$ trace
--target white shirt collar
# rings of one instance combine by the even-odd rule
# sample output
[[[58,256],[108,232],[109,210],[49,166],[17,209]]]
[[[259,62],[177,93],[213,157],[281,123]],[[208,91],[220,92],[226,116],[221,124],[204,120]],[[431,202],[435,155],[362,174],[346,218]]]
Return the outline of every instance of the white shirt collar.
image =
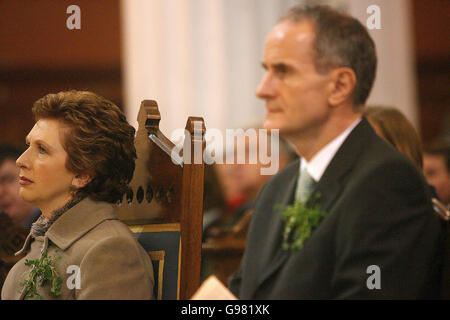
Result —
[[[362,118],[361,117],[356,120],[344,131],[340,135],[334,139],[324,147],[308,162],[302,157],[300,167],[300,173],[305,167],[309,174],[317,183],[321,178],[326,169],[333,158],[345,140],[354,128],[358,125]]]

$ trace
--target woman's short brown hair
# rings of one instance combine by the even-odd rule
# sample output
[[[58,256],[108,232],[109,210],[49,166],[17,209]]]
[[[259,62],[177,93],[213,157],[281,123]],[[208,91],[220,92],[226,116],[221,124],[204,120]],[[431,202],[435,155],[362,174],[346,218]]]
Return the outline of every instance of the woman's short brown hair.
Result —
[[[372,125],[379,135],[387,141],[398,150],[406,155],[421,169],[423,168],[422,147],[420,138],[415,128],[403,114],[397,109],[391,107],[371,106],[365,108],[364,113],[367,119]]]
[[[127,188],[128,184],[132,179],[135,167],[136,152],[134,144],[135,129],[129,124],[121,110],[112,102],[94,93],[87,91],[77,91],[73,90],[54,94],[48,94],[35,102],[32,110],[36,122],[40,119],[55,119],[60,121],[70,128],[63,136],[62,144],[68,155],[66,166],[68,170],[76,174],[88,174],[93,178],[86,186],[75,191],[73,196],[88,196],[95,200],[113,203],[121,199]]]

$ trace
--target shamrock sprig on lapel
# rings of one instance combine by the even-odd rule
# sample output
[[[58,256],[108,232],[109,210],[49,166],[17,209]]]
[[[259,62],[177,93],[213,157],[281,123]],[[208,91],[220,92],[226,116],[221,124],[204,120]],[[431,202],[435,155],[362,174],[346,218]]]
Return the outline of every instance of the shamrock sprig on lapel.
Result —
[[[306,202],[297,201],[293,205],[287,206],[281,214],[281,217],[285,223],[283,234],[283,241],[282,248],[285,250],[289,250],[294,251],[302,249],[306,240],[310,237],[312,233],[322,220],[326,213],[322,210],[317,202],[320,197],[320,193],[313,194]]]
[[[37,289],[37,285],[42,286],[49,281],[50,285],[50,291],[53,296],[57,297],[61,295],[61,288],[62,280],[54,266],[54,258],[48,255],[48,249],[45,249],[42,253],[41,259],[30,260],[26,259],[25,264],[27,266],[31,266],[30,276],[28,280],[24,280],[21,284],[27,292],[24,299],[36,297],[39,299],[43,299],[43,297],[38,293]],[[61,256],[58,256],[58,259],[61,259]]]

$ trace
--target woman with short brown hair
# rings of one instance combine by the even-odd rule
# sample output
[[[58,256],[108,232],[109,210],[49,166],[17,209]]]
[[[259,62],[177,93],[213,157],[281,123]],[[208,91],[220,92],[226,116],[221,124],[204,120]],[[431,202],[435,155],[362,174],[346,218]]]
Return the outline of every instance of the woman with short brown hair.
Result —
[[[47,95],[36,101],[32,109],[36,122],[26,139],[28,148],[16,162],[20,170],[20,196],[41,209],[42,215],[34,224],[21,252],[28,252],[25,258],[19,261],[11,270],[2,289],[2,299],[152,299],[154,279],[152,267],[149,257],[126,226],[118,220],[116,212],[111,204],[121,199],[133,175],[136,155],[134,144],[134,128],[128,124],[121,110],[111,102],[91,92],[83,91],[69,91]]]

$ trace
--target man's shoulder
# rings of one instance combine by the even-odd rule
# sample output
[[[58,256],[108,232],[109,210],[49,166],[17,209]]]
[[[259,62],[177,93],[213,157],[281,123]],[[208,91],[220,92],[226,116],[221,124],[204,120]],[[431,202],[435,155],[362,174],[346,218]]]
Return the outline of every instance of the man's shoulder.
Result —
[[[431,196],[429,188],[419,167],[408,157],[377,136],[366,143],[364,149],[359,155],[350,172],[342,181],[343,195],[352,199],[358,198],[376,201],[377,198],[389,199],[391,200],[396,199],[399,203],[412,202],[426,204]]]
[[[423,183],[425,183],[420,170],[414,162],[404,154],[399,151],[385,141],[381,139],[374,139],[362,153],[357,166],[357,173],[361,178],[375,174],[389,177],[392,179],[408,176],[412,179],[417,181],[419,180]]]
[[[408,173],[420,179],[421,174],[419,168],[414,164],[412,160],[398,150],[389,143],[377,135],[365,118],[360,125],[349,135],[342,147],[341,153],[338,157],[340,161],[348,161],[352,159],[353,168],[352,172],[355,178],[363,178],[375,172],[382,175],[393,175],[393,177]]]

